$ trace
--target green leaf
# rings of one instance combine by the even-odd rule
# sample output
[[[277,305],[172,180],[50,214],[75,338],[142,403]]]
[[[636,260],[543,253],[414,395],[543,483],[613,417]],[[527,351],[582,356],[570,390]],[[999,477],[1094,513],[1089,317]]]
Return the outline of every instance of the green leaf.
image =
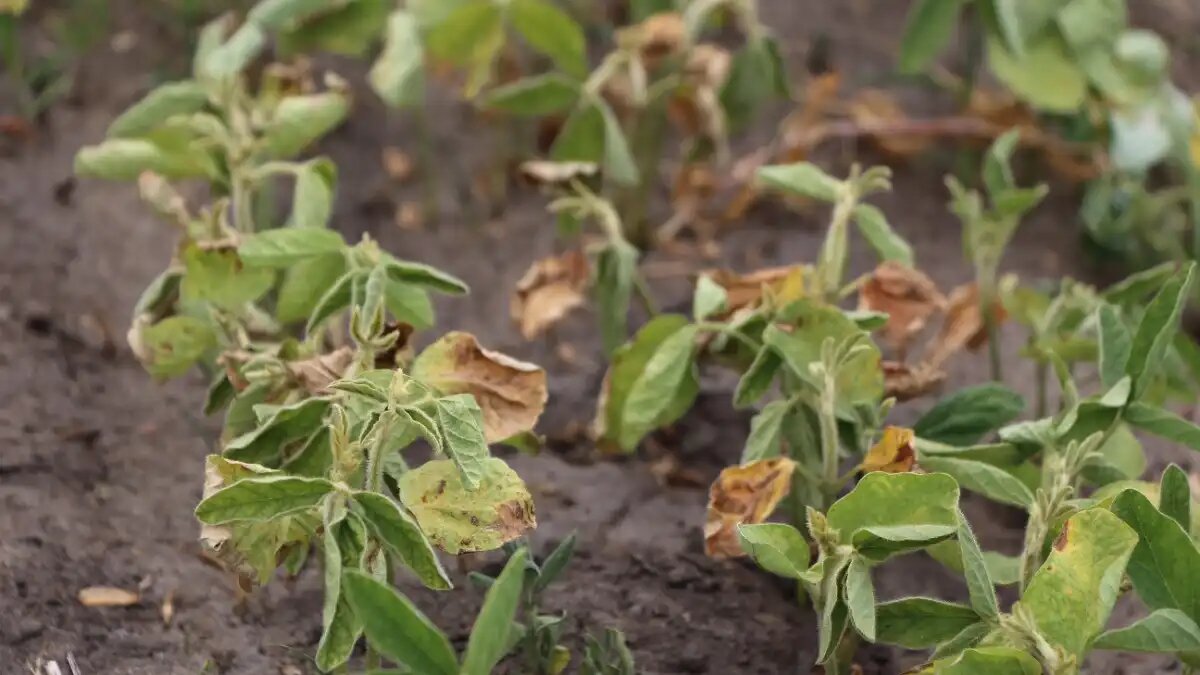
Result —
[[[920,597],[910,597],[879,604],[876,609],[877,617],[876,642],[895,645],[911,649],[925,649],[949,640],[968,628],[980,623],[980,617],[969,607],[936,599]]]
[[[1184,612],[1174,609],[1160,609],[1124,628],[1105,631],[1092,644],[1093,649],[1115,650],[1129,652],[1160,652],[1164,653],[1200,650],[1200,627]]]
[[[1130,358],[1132,339],[1128,328],[1122,320],[1116,308],[1109,304],[1104,304],[1097,311],[1097,321],[1099,328],[1099,368],[1103,384],[1107,387],[1113,387],[1126,373],[1126,366]]]
[[[324,582],[325,586],[322,622],[322,633],[316,656],[317,666],[327,672],[347,662],[362,631],[361,625],[341,590],[343,565],[355,566],[356,551],[350,546],[344,552],[339,544],[339,538],[349,538],[354,536],[348,523],[341,521],[332,522],[326,517],[324,524],[325,535],[323,539]]]
[[[329,254],[306,259],[289,266],[284,273],[283,280],[280,286],[276,303],[276,318],[283,323],[289,323],[301,320],[309,316],[322,296],[329,288],[333,287],[346,270],[345,258],[341,255]]]
[[[960,654],[965,650],[976,646],[991,633],[992,627],[984,621],[966,627],[962,631],[945,641],[937,645],[930,657],[934,659],[951,658]]]
[[[452,275],[427,264],[398,259],[388,256],[383,263],[390,279],[407,284],[415,285],[451,295],[462,295],[469,292],[469,287],[463,281]]]
[[[1017,418],[1024,409],[1024,400],[1019,394],[1001,384],[988,383],[962,389],[950,396],[942,399],[915,423],[913,429],[917,437],[951,445],[969,445],[979,442],[984,436]]]
[[[588,102],[577,107],[567,119],[554,141],[550,153],[552,159],[556,161],[576,161],[600,163],[606,156],[607,119],[596,103]]]
[[[1016,648],[1004,646],[988,646],[967,649],[944,662],[938,662],[935,671],[938,675],[974,675],[978,674],[995,675],[1042,675],[1043,671],[1041,664],[1033,656]]]
[[[283,475],[264,475],[240,480],[219,490],[201,502],[195,509],[196,517],[205,524],[216,525],[237,521],[262,521],[310,509],[317,505],[324,497],[335,489],[333,484],[322,478],[307,478]]]
[[[445,440],[445,451],[458,469],[463,483],[469,491],[477,488],[484,475],[485,463],[489,456],[483,428],[483,413],[472,394],[464,393],[442,397],[434,401],[439,426]]]
[[[210,384],[207,391],[203,411],[205,415],[211,415],[223,409],[233,401],[237,393],[225,371],[221,371]]]
[[[898,553],[924,546],[955,534],[958,526],[958,484],[947,474],[926,474],[873,472],[866,475],[852,491],[831,506],[827,514],[828,526],[841,532],[841,540],[854,546],[858,552],[873,561],[879,561]]]
[[[867,640],[873,643],[876,639],[875,593],[867,562],[861,556],[853,556],[847,568],[844,586],[843,598],[848,610],[851,621],[858,632]]]
[[[547,0],[511,0],[507,5],[508,19],[532,49],[548,57],[562,70],[573,77],[581,79],[587,75],[586,46],[583,30],[571,17]]]
[[[1018,557],[1009,556],[993,551],[984,551],[982,555],[990,578],[994,585],[1009,585],[1016,584],[1019,580],[1020,574]],[[931,557],[948,568],[961,574],[965,572],[959,542],[946,540],[926,548],[925,552]]]
[[[427,291],[421,288],[397,281],[390,278],[385,285],[385,306],[398,320],[410,324],[415,328],[419,330],[431,327],[435,324],[435,311],[431,300]]]
[[[348,271],[331,284],[319,298],[308,317],[305,329],[305,333],[311,333],[323,322],[336,313],[348,307],[352,299],[353,289],[356,283],[364,277],[364,271],[352,269]],[[297,263],[292,269],[298,269],[301,263]]]
[[[182,279],[183,271],[173,266],[160,273],[141,293],[132,311],[132,316],[137,317],[144,314],[156,316],[166,313],[177,298]]]
[[[803,298],[789,306],[790,322],[797,326],[790,334],[771,324],[763,333],[764,343],[774,349],[792,371],[802,379],[811,380],[809,364],[820,360],[821,344],[830,337],[838,344],[864,332],[837,308]],[[881,366],[881,355],[874,343],[869,341],[863,343],[866,348],[843,364],[837,374],[836,383],[839,403],[846,405],[877,402],[883,394],[883,374]]]
[[[753,120],[754,113],[773,98],[786,99],[791,93],[777,41],[772,37],[765,35],[757,38],[750,37],[743,48],[734,54],[730,72],[720,93],[720,101],[732,129],[741,129]]]
[[[173,316],[160,321],[141,330],[140,339],[145,351],[144,365],[151,374],[158,378],[174,377],[184,373],[210,350],[217,346],[216,336],[207,322],[190,316]]]
[[[419,673],[433,675],[458,675],[459,669],[456,656],[448,639],[410,600],[391,587],[358,570],[348,570],[343,577],[343,589],[355,613],[362,622],[369,644],[383,655]]]
[[[77,175],[95,177],[109,180],[128,181],[136,180],[142,172],[151,171],[171,179],[216,176],[216,169],[210,157],[202,150],[192,147],[189,142],[167,144],[158,140],[142,138],[113,138],[96,145],[83,147],[76,155],[74,161],[74,171]]]
[[[1186,530],[1170,517],[1158,511],[1147,498],[1135,490],[1125,490],[1112,502],[1112,512],[1136,532],[1138,539],[1125,571],[1131,580],[1139,597],[1151,609],[1179,609],[1194,621],[1200,616],[1200,581],[1195,572],[1200,568],[1200,552]]]
[[[1134,402],[1128,406],[1124,417],[1125,421],[1132,425],[1155,435],[1186,446],[1194,450],[1200,450],[1200,427],[1188,420],[1157,406],[1140,402]]]
[[[519,116],[538,117],[564,112],[572,107],[579,98],[579,84],[557,73],[547,73],[540,75],[529,77],[492,89],[483,95],[479,101],[480,107]]]
[[[776,351],[767,345],[759,350],[750,366],[743,374],[738,383],[734,398],[734,407],[739,408],[744,408],[752,404],[766,394],[774,380],[775,376],[783,361]]]
[[[245,267],[234,250],[204,250],[196,246],[190,246],[182,252],[185,272],[180,291],[183,300],[207,302],[217,307],[235,312],[244,310],[246,304],[256,300],[269,291],[274,283],[275,275],[271,269],[257,269]]]
[[[424,57],[417,20],[411,12],[396,9],[387,18],[384,47],[368,73],[368,81],[373,89],[385,103],[394,107],[402,107],[420,103],[424,94]]]
[[[324,92],[315,94],[288,97],[281,100],[264,130],[262,142],[270,156],[280,159],[288,159],[298,154],[314,142],[341,124],[350,109],[347,95],[339,92]]]
[[[298,440],[307,438],[324,424],[324,416],[330,404],[327,399],[309,398],[290,405],[277,408],[255,428],[229,441],[222,451],[227,458],[267,465],[278,460],[285,445]]]
[[[573,557],[577,539],[573,531],[568,537],[561,541],[551,554],[542,562],[541,568],[533,589],[535,593],[541,593],[560,576]]]
[[[972,609],[981,617],[987,620],[995,620],[999,615],[998,605],[985,557],[965,516],[960,511],[957,537]]]
[[[439,590],[452,589],[452,584],[428,540],[415,520],[401,506],[385,495],[371,492],[355,492],[352,503],[375,535],[388,549],[402,560],[421,580],[428,587]]]
[[[1042,635],[1052,644],[1081,660],[1090,640],[1102,630],[1115,603],[1126,564],[1138,543],[1138,534],[1106,509],[1092,508],[1078,513],[1067,520],[1046,561],[1030,580],[1020,601],[1032,614]]]
[[[737,532],[742,549],[762,568],[774,574],[794,579],[801,579],[809,564],[810,552],[808,544],[801,533],[793,526],[782,523],[763,523],[765,524],[737,525]]]
[[[1102,296],[1107,302],[1123,307],[1142,303],[1146,297],[1160,289],[1177,273],[1178,268],[1176,263],[1166,262],[1145,270],[1131,274],[1124,279],[1110,286],[1103,291]]]
[[[992,500],[1027,509],[1034,503],[1034,495],[1024,483],[1012,474],[994,465],[974,460],[927,454],[921,454],[920,465],[927,470],[949,474],[965,489],[982,494]]]
[[[818,626],[818,663],[827,663],[840,642],[849,622],[848,608],[842,600],[841,586],[846,567],[849,562],[848,557],[834,557],[823,560],[822,570],[823,576],[820,582],[820,622]]]
[[[401,502],[410,510],[425,533],[435,545],[451,554],[492,550],[520,536],[536,525],[533,501],[523,481],[503,460],[493,457],[485,460],[479,487],[471,491],[463,485],[460,472],[451,460],[433,460],[403,474],[398,481]]]
[[[784,194],[832,202],[837,201],[841,188],[841,182],[830,176],[813,164],[805,162],[791,164],[760,167],[756,172],[756,180],[762,185]]]
[[[458,65],[474,64],[481,58],[490,54],[488,47],[494,43],[496,32],[503,33],[503,17],[500,5],[490,0],[471,0],[459,4],[441,21],[427,31],[426,46],[429,53],[438,59]]]
[[[510,648],[510,634],[520,601],[528,553],[525,548],[520,548],[510,556],[503,570],[488,590],[471,632],[463,659],[462,675],[488,675]]]
[[[782,427],[784,419],[792,407],[792,403],[787,400],[777,400],[769,403],[757,414],[751,420],[751,426],[741,458],[741,463],[745,464],[754,461],[779,456],[782,451]]]
[[[868,204],[860,204],[853,210],[853,216],[860,232],[877,254],[882,261],[895,261],[909,267],[914,266],[914,256],[911,246],[890,227],[882,211],[875,207]],[[947,0],[952,3],[960,0]]]
[[[293,227],[264,231],[249,236],[242,240],[238,248],[238,255],[247,266],[254,267],[285,268],[314,257],[340,253],[346,246],[339,232],[322,228],[297,228]]]
[[[1057,14],[1057,26],[1072,49],[1079,52],[1094,46],[1102,46],[1113,42],[1126,26],[1127,14],[1124,0],[1070,0]]]
[[[607,395],[603,397],[599,416],[602,422],[602,436],[617,443],[626,452],[634,450],[643,433],[629,427],[625,417],[631,392],[635,384],[640,381],[650,361],[670,338],[680,332],[690,328],[687,319],[678,315],[659,315],[642,327],[631,342],[623,346],[614,353],[607,379]],[[676,413],[680,415],[689,407],[698,389],[698,383],[692,378],[685,381],[679,389],[671,393],[673,401],[658,422],[664,424],[674,420],[668,416]]]
[[[1068,53],[1061,37],[1054,33],[1046,33],[1027,46],[1023,55],[1014,55],[994,35],[987,38],[988,63],[996,77],[1017,95],[1036,107],[1052,112],[1070,113],[1076,111],[1084,103],[1087,93],[1087,79]]]
[[[1179,319],[1190,292],[1196,264],[1192,262],[1187,264],[1182,273],[1176,275],[1166,282],[1148,305],[1133,337],[1126,372],[1134,381],[1135,393],[1139,395],[1147,387],[1147,379],[1157,371],[1173,338],[1178,327]]]
[[[639,171],[629,147],[625,134],[613,110],[604,101],[597,101],[595,104],[601,112],[604,124],[604,140],[603,169],[605,174],[615,182],[622,185],[636,185],[640,180]]]
[[[636,248],[623,241],[611,243],[600,252],[597,262],[596,280],[594,284],[602,341],[606,352],[612,354],[627,338],[627,317],[635,282],[639,254]]]
[[[376,43],[380,34],[380,26],[385,24],[394,4],[386,0],[351,0],[317,15],[307,17],[301,22],[287,27],[278,33],[277,41],[279,51],[284,55],[324,52],[359,57],[364,56]]]
[[[289,24],[301,21],[308,16],[319,12],[328,8],[330,4],[329,0],[261,0],[247,13],[247,20],[258,24],[269,30],[274,31],[278,30]]]
[[[212,48],[203,50],[203,55],[196,64],[196,70],[199,77],[218,79],[228,79],[242,72],[250,62],[262,52],[267,42],[267,36],[262,26],[254,22],[245,22],[224,42]],[[201,55],[200,49],[197,56]]]
[[[726,309],[728,298],[727,291],[707,274],[703,274],[698,278],[693,297],[693,316],[696,321],[701,321],[713,315]]]
[[[205,87],[199,81],[187,80],[159,85],[138,102],[126,110],[111,123],[106,133],[108,138],[126,138],[144,135],[171,117],[200,111],[206,106],[208,101]]]
[[[1160,512],[1176,521],[1186,531],[1190,531],[1192,495],[1188,475],[1177,465],[1172,462],[1163,473],[1160,482],[1159,508]]]
[[[296,227],[309,227],[322,228],[327,227],[333,210],[334,194],[337,181],[337,167],[329,158],[320,158],[301,164],[297,170],[291,216],[291,226]]]
[[[621,419],[620,446],[628,448],[633,448],[642,437],[662,425],[680,391],[688,388],[695,381],[694,362],[696,327],[692,325],[685,325],[672,333],[659,344],[630,385],[626,394]]]
[[[910,9],[900,47],[898,69],[904,74],[915,74],[924,72],[945,49],[951,38],[961,9],[964,4],[963,0],[919,0]]]

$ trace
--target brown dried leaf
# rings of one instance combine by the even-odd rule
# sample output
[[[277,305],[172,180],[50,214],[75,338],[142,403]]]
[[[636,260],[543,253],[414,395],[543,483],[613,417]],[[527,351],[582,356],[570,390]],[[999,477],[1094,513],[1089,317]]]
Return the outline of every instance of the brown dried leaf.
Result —
[[[928,363],[920,363],[911,367],[901,362],[895,361],[882,361],[885,384],[885,396],[895,398],[900,402],[908,401],[926,394],[938,388],[947,375],[938,368]]]
[[[891,95],[881,90],[866,89],[859,92],[848,104],[849,116],[858,124],[866,127],[908,119],[907,115]],[[929,137],[900,134],[874,134],[869,136],[876,146],[885,153],[902,158],[908,158],[925,150],[929,143]]]
[[[551,256],[535,261],[519,281],[510,302],[510,314],[525,339],[533,339],[566,316],[571,310],[584,304],[589,278],[589,267],[587,258],[583,250],[571,250],[560,256]]]
[[[326,387],[334,381],[342,378],[354,360],[354,349],[348,346],[344,346],[332,352],[297,361],[293,361],[286,364],[287,371],[298,384],[311,394],[319,394],[325,391]]]
[[[922,272],[895,261],[885,261],[879,265],[859,291],[859,308],[887,313],[889,317],[884,330],[884,339],[895,349],[903,355],[911,338],[925,327],[927,319],[934,313],[945,308],[946,299],[930,278]]]
[[[164,626],[170,625],[175,615],[175,591],[172,589],[167,592],[164,597],[160,609],[160,615]]]
[[[381,163],[386,174],[397,183],[404,183],[414,174],[415,164],[409,155],[399,148],[392,146],[386,146],[381,152]]]
[[[711,270],[704,273],[725,290],[727,295],[726,312],[724,318],[759,307],[768,295],[781,303],[786,303],[803,297],[805,267],[801,265],[793,265],[762,269],[743,275],[724,269]]]
[[[880,471],[891,473],[899,473],[911,471],[915,463],[916,456],[913,442],[916,434],[910,429],[901,427],[889,426],[884,429],[881,439],[869,450],[859,467],[863,472]]]
[[[77,596],[78,601],[85,607],[123,607],[137,604],[140,600],[139,593],[120,588],[104,586],[93,586],[81,589]]]
[[[687,41],[687,29],[682,15],[676,12],[661,12],[648,17],[640,23],[620,30],[617,34],[617,42],[621,47],[639,49],[642,60],[648,69],[653,69],[663,60],[682,51]]]
[[[569,161],[528,160],[520,165],[521,174],[535,183],[549,185],[555,185],[567,183],[574,179],[581,179],[593,176],[598,172],[598,166],[595,162]]]
[[[770,515],[782,499],[790,491],[795,462],[785,456],[753,462],[743,466],[725,467],[711,487],[706,521],[704,529],[706,555],[716,559],[729,559],[746,555],[739,543],[736,531],[736,525],[761,523]]]
[[[949,297],[944,323],[938,335],[930,347],[930,352],[926,360],[935,367],[940,367],[949,357],[965,348],[975,350],[986,344],[988,336],[980,307],[979,291],[977,285],[973,282],[955,288]],[[1000,302],[995,301],[992,310],[995,324],[999,326],[1008,316]]]
[[[450,332],[425,349],[413,362],[411,375],[416,379],[444,394],[470,393],[474,396],[483,413],[485,438],[490,443],[498,442],[522,432],[531,431],[544,408],[547,398],[546,373],[540,367],[482,348],[474,336],[464,332]]]

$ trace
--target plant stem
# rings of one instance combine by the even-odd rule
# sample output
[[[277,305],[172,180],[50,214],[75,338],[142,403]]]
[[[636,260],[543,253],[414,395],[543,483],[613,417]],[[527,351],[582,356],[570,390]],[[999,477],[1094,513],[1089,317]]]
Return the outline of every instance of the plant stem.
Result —
[[[994,310],[996,303],[994,278],[984,278],[979,281],[980,295],[980,309],[987,337],[991,379],[996,382],[1002,382],[1002,363],[1000,347],[998,336],[998,327]]]
[[[1043,361],[1039,361],[1036,366],[1036,418],[1040,418],[1045,417],[1048,404],[1048,381],[1049,371],[1048,364]]]
[[[761,348],[761,345],[752,338],[729,326],[721,323],[704,321],[695,323],[696,330],[711,332],[726,335],[738,341],[755,353]]]
[[[839,461],[839,442],[835,408],[836,398],[836,382],[832,374],[827,372],[824,387],[821,393],[820,406],[818,413],[821,436],[822,475],[822,499],[821,510],[826,509],[835,499],[840,487],[838,467]]]

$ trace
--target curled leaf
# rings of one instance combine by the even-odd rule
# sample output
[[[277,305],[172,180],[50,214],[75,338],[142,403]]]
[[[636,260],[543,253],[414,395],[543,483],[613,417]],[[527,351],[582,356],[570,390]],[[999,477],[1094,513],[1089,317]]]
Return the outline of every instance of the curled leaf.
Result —
[[[929,277],[920,271],[894,261],[885,261],[879,265],[860,290],[859,309],[883,312],[889,315],[884,331],[884,337],[893,348],[903,353],[912,337],[921,331],[932,314],[945,307],[946,299]]]
[[[354,349],[348,346],[344,346],[330,353],[318,355],[305,359],[287,363],[286,367],[290,375],[308,392],[314,394],[325,393],[326,389],[330,384],[344,376],[354,359]]]
[[[911,471],[914,466],[916,458],[914,444],[915,433],[910,429],[901,427],[889,426],[884,430],[881,438],[870,450],[864,458],[860,466],[863,472],[880,471],[891,473],[899,473]]]
[[[585,293],[589,278],[589,269],[586,255],[580,250],[572,250],[560,256],[552,256],[535,261],[519,281],[510,304],[510,313],[525,340],[531,339],[544,332],[585,301]]]
[[[940,366],[951,356],[965,348],[975,350],[985,345],[988,337],[982,312],[978,286],[974,282],[954,288],[948,300],[945,319],[940,331],[931,346],[927,360],[935,366]],[[996,325],[1005,320],[1007,313],[1002,305],[997,300],[993,305],[992,310]]]
[[[540,367],[482,348],[474,336],[464,332],[450,332],[425,349],[413,362],[411,373],[412,377],[444,394],[468,393],[474,396],[483,414],[485,436],[488,443],[495,443],[523,432],[532,430],[545,406],[547,398],[546,373]]]
[[[938,388],[947,375],[938,367],[926,362],[918,363],[914,367],[898,361],[883,361],[882,366],[884,377],[885,397],[895,397],[900,402],[914,399],[931,392]]]
[[[778,457],[725,468],[711,487],[704,533],[706,555],[718,559],[728,559],[747,555],[738,540],[737,525],[761,523],[771,514],[781,500],[790,491],[795,462],[785,457]]]

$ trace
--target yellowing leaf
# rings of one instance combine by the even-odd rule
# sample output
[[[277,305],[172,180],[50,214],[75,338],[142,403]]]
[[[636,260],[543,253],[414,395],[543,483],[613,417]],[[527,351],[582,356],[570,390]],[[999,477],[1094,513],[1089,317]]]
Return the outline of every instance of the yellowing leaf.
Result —
[[[482,348],[474,336],[463,332],[450,332],[428,347],[414,360],[411,373],[412,377],[444,394],[468,393],[474,396],[483,413],[485,437],[488,443],[494,443],[533,429],[545,405],[547,398],[546,375],[540,367]]]
[[[534,503],[523,480],[500,458],[488,458],[483,463],[481,479],[477,489],[469,490],[463,485],[460,472],[451,460],[433,460],[403,474],[398,481],[401,501],[412,513],[422,530],[433,544],[451,554],[492,550],[519,537],[536,526]]]
[[[519,281],[510,304],[510,313],[525,340],[531,339],[544,332],[585,301],[585,292],[589,278],[588,257],[580,250],[572,250],[560,256],[551,256],[534,262]]]
[[[915,454],[913,442],[915,437],[914,433],[911,429],[900,427],[890,426],[885,429],[881,438],[871,449],[864,458],[860,466],[863,472],[880,471],[891,473],[899,473],[911,471],[915,462]]]
[[[704,533],[706,555],[718,559],[729,559],[746,555],[739,542],[737,526],[741,524],[755,524],[763,522],[790,491],[795,462],[785,457],[778,457],[725,468],[711,487]]]
[[[78,593],[77,598],[80,603],[86,607],[121,607],[130,606],[138,603],[141,596],[136,592],[119,588],[103,586],[94,586],[81,589]]]
[[[887,313],[889,317],[884,330],[884,337],[893,348],[903,354],[910,339],[924,328],[927,320],[931,315],[945,306],[947,300],[929,277],[917,270],[894,261],[886,261],[879,265],[860,290],[859,308]]]

